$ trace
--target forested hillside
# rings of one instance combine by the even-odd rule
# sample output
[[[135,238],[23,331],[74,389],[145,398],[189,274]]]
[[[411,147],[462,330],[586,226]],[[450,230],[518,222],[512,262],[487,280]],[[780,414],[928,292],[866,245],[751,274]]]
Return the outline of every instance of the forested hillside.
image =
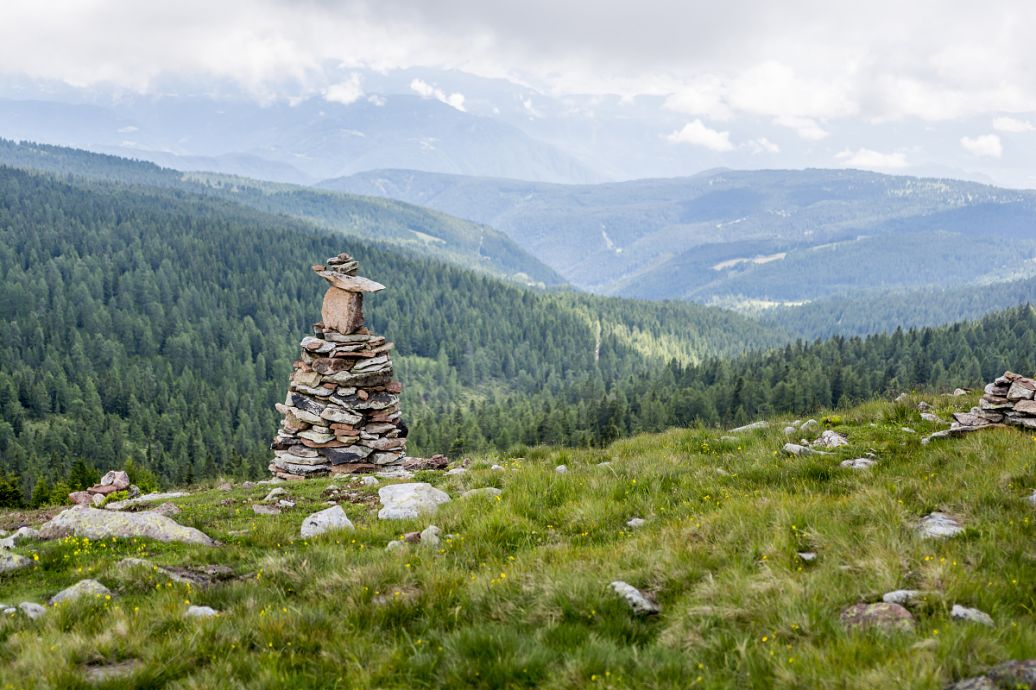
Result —
[[[287,184],[278,184],[208,173],[184,173],[145,162],[68,148],[0,139],[0,164],[90,179],[167,188],[229,199],[260,210],[312,221],[342,234],[396,244],[467,267],[528,283],[555,286],[563,285],[564,279],[522,249],[504,234],[487,226],[453,217],[428,209],[396,201],[338,193]]]
[[[175,190],[96,182],[82,184],[0,167],[0,455],[3,469],[16,475],[20,491],[27,492],[43,477],[48,483],[88,481],[91,469],[121,466],[129,457],[171,483],[223,472],[254,475],[264,470],[277,420],[273,406],[284,394],[290,364],[300,340],[318,318],[323,284],[312,276],[309,265],[346,249],[361,259],[365,273],[390,287],[367,303],[370,324],[397,342],[399,375],[406,387],[404,403],[417,453],[444,450],[467,432],[444,418],[457,404],[477,404],[491,396],[561,396],[564,391],[583,390],[592,401],[617,381],[646,376],[671,359],[686,362],[780,344],[780,334],[730,312],[684,304],[646,304],[567,293],[552,294],[528,289],[395,249],[343,238],[298,221]],[[591,438],[608,435],[589,428]]]

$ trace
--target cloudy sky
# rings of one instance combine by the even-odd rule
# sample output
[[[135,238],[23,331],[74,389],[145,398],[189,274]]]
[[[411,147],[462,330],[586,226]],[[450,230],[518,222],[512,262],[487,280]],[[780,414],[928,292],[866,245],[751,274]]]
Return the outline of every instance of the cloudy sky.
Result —
[[[530,120],[545,116],[545,107],[574,98],[613,97],[630,108],[628,116],[660,143],[695,164],[746,167],[847,166],[906,173],[944,170],[1015,186],[1036,187],[1036,5],[1025,0],[980,3],[945,0],[842,2],[663,1],[560,0],[312,1],[243,0],[152,2],[133,0],[18,0],[0,5],[0,75],[93,89],[153,92],[174,83],[231,83],[259,101],[317,96],[342,103],[373,95],[377,77],[424,69],[506,79],[539,95],[525,103]],[[431,79],[408,77],[409,91],[463,109],[487,98]]]

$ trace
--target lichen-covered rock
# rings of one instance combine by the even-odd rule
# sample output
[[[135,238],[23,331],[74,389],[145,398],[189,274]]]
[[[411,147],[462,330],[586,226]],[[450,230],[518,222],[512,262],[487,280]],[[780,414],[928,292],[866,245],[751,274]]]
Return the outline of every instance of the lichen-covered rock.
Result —
[[[646,597],[641,591],[629,584],[623,581],[613,581],[610,585],[611,589],[624,599],[636,615],[651,615],[659,613],[660,610],[657,604]]]
[[[909,611],[900,604],[885,602],[877,603],[858,603],[842,611],[840,615],[840,620],[847,629],[876,629],[888,632],[899,631],[911,633],[914,629],[914,620]]]
[[[951,611],[951,618],[958,620],[962,620],[977,623],[991,627],[994,626],[994,621],[990,615],[976,608],[965,607],[958,604],[953,604]]]
[[[300,530],[302,538],[312,538],[329,531],[338,530],[352,530],[356,528],[346,515],[341,506],[336,505],[330,508],[311,514],[304,519]]]
[[[129,513],[104,510],[81,506],[67,509],[53,518],[40,529],[41,539],[54,539],[69,536],[86,537],[94,539],[142,537],[164,542],[178,542],[210,546],[218,545],[216,541],[197,529],[181,525],[168,517],[152,512]]]
[[[4,551],[0,551],[0,573],[8,572],[27,567],[33,563],[29,558],[16,554],[11,553]]]
[[[419,482],[415,483],[396,484],[383,487],[378,492],[383,507],[378,514],[379,519],[387,520],[416,518],[421,515],[426,515],[434,513],[440,505],[450,501],[449,495],[427,483]]]
[[[959,681],[947,687],[946,690],[1036,690],[1036,659],[1021,661],[1014,660],[1001,663],[987,670],[983,675]]]
[[[115,511],[124,510],[130,507],[151,502],[166,501],[172,499],[184,497],[190,495],[186,492],[174,492],[151,493],[136,497],[119,501],[115,501],[104,505],[104,509]]]
[[[84,579],[54,595],[50,600],[51,605],[70,602],[85,597],[102,597],[111,595],[110,590],[98,581],[91,579]]]

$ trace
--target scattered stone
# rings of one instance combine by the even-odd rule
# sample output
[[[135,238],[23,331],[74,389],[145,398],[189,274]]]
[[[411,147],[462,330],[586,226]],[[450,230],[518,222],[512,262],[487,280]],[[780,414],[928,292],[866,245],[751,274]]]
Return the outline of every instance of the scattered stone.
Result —
[[[876,461],[870,458],[857,458],[855,459],[845,460],[839,463],[841,467],[859,470],[862,469],[867,469],[875,465]]]
[[[917,590],[912,590],[903,589],[887,592],[882,596],[882,600],[887,603],[892,603],[904,606],[908,606],[920,603],[923,599],[924,592]]]
[[[559,474],[564,474],[568,472],[568,468],[566,465],[562,464],[563,465],[559,465],[555,468],[555,472]]]
[[[131,507],[143,504],[160,501],[167,501],[173,499],[185,497],[189,495],[187,492],[166,492],[162,493],[151,493],[133,498],[107,503],[104,506],[105,509],[115,511],[125,510]]]
[[[131,675],[141,668],[143,664],[138,660],[128,660],[109,664],[95,664],[85,667],[83,674],[85,680],[90,683],[100,683],[119,678],[124,678]]]
[[[235,573],[230,567],[216,564],[209,564],[201,566],[170,566],[158,567],[157,570],[176,582],[188,584],[199,587],[207,587],[223,582],[235,579]]]
[[[393,540],[388,543],[386,547],[386,551],[392,551],[400,549],[404,547],[405,543],[399,540]]]
[[[434,513],[440,505],[450,501],[449,495],[427,483],[420,482],[416,483],[396,484],[383,487],[377,492],[384,508],[380,509],[377,517],[384,520],[407,519]]]
[[[797,555],[803,562],[808,563],[812,563],[816,561],[818,556],[815,552],[809,551],[799,552],[798,551]]]
[[[794,426],[788,426],[783,429],[785,436],[791,437],[799,433],[799,429]]]
[[[305,518],[301,526],[300,533],[303,538],[312,538],[332,530],[352,530],[356,528],[346,515],[341,506],[335,506],[312,514]]]
[[[13,571],[30,566],[33,561],[27,557],[5,551],[0,551],[0,573],[4,573]]]
[[[823,455],[827,455],[831,454],[821,451],[817,451],[807,446],[791,443],[787,443],[782,447],[783,453],[794,456]]]
[[[33,540],[39,539],[39,532],[31,527],[23,526],[10,535],[0,540],[0,548],[5,549],[12,549],[17,545],[23,542]]]
[[[813,444],[814,447],[834,448],[849,444],[846,437],[830,429],[824,431],[818,439]]]
[[[962,532],[964,528],[959,522],[947,514],[940,512],[934,512],[921,519],[919,529],[923,538],[945,538],[952,537]]]
[[[761,420],[729,430],[732,433],[740,433],[753,431],[768,428],[769,422]]]
[[[986,626],[993,627],[995,623],[990,615],[976,608],[969,608],[954,603],[951,610],[951,619],[960,620],[978,623]]]
[[[816,419],[810,418],[800,426],[799,430],[804,434],[811,434],[817,432],[820,428],[819,422]]]
[[[169,518],[152,512],[131,513],[108,511],[84,507],[74,507],[61,512],[40,529],[41,539],[54,539],[69,536],[87,537],[93,539],[144,537],[165,542],[179,542],[211,546],[218,545],[216,541],[194,528],[183,526]]]
[[[463,467],[454,468],[449,470],[444,474],[448,475],[457,475],[466,473],[467,469]]]
[[[167,517],[171,517],[179,514],[184,511],[173,503],[165,502],[147,512],[150,512]]]
[[[276,506],[257,504],[253,504],[252,507],[254,513],[258,515],[265,515],[272,516],[281,514],[281,509]]]
[[[217,486],[217,490],[224,491],[224,492],[233,490],[233,484],[229,482],[223,482]]]
[[[374,486],[380,483],[376,477],[368,475],[366,475],[358,479],[360,484],[366,486]]]
[[[282,509],[289,509],[293,508],[297,505],[294,501],[285,499],[277,500],[276,506]]]
[[[184,616],[190,618],[204,618],[217,616],[219,612],[208,606],[204,606],[190,605],[185,611]]]
[[[440,543],[440,539],[439,535],[441,532],[440,528],[434,525],[430,525],[420,532],[419,539],[421,544],[430,548],[437,547]]]
[[[1001,663],[989,669],[982,675],[957,682],[947,687],[946,690],[1033,690],[1036,686],[1036,659],[1021,661],[1014,660]]]
[[[91,579],[84,579],[54,595],[48,602],[53,605],[70,602],[85,597],[102,597],[111,595],[110,590],[98,581]]]
[[[490,470],[495,471],[502,471],[506,468],[498,464],[493,464],[490,468]],[[599,463],[598,466],[602,466],[602,465],[606,466],[611,463],[605,462],[603,463]]]
[[[927,412],[932,409],[928,403],[924,401],[920,401],[917,405],[917,410],[922,413]]]
[[[69,493],[68,497],[71,503],[81,506],[88,506],[92,505],[93,496],[85,491],[77,491]]]
[[[287,490],[282,487],[275,487],[269,492],[263,500],[263,502],[274,502],[277,498],[288,495]]]
[[[448,466],[449,460],[445,455],[437,454],[429,458],[408,457],[404,458],[402,467],[410,471],[431,470],[443,470]]]
[[[968,390],[963,388],[955,388],[951,395],[954,397],[964,396],[968,394]]]
[[[37,620],[45,614],[46,608],[38,603],[26,601],[19,604],[18,608],[22,613],[24,615],[32,620]]]
[[[461,498],[491,497],[502,495],[502,490],[494,487],[485,487],[468,490],[462,493]]]
[[[909,611],[900,604],[885,602],[877,603],[858,603],[842,611],[840,618],[841,623],[848,629],[876,629],[888,632],[899,631],[911,633],[914,629],[914,620]]]
[[[922,412],[920,416],[922,420],[932,423],[945,424],[946,422],[942,419],[936,415],[931,413],[926,412]]]
[[[610,587],[627,602],[635,615],[651,615],[658,614],[660,610],[657,604],[646,597],[642,592],[631,585],[623,581],[614,581],[610,583]]]
[[[905,426],[900,428],[900,430],[906,433],[912,434],[916,434],[916,431],[913,429]]]
[[[626,522],[626,525],[630,527],[635,529],[643,526],[647,524],[647,520],[639,517],[634,517]]]

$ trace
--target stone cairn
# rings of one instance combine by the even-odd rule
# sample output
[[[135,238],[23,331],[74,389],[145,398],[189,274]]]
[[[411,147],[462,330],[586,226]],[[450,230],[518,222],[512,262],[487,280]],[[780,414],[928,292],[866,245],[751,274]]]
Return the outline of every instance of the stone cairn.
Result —
[[[953,414],[954,420],[950,429],[937,432],[922,440],[926,444],[930,439],[961,435],[974,431],[1011,425],[1036,430],[1036,380],[1008,371],[985,387],[979,406],[972,408],[969,412]]]
[[[295,361],[286,399],[276,409],[284,416],[279,431],[271,446],[276,456],[269,467],[275,476],[286,479],[376,471],[401,464],[405,451],[407,429],[401,418],[399,404],[400,382],[392,380],[393,372],[390,354],[393,344],[365,329],[362,305],[364,293],[381,291],[385,286],[357,275],[359,264],[350,255],[343,253],[312,269],[330,284],[323,300],[321,322],[314,325],[315,335],[302,339],[300,360]]]

